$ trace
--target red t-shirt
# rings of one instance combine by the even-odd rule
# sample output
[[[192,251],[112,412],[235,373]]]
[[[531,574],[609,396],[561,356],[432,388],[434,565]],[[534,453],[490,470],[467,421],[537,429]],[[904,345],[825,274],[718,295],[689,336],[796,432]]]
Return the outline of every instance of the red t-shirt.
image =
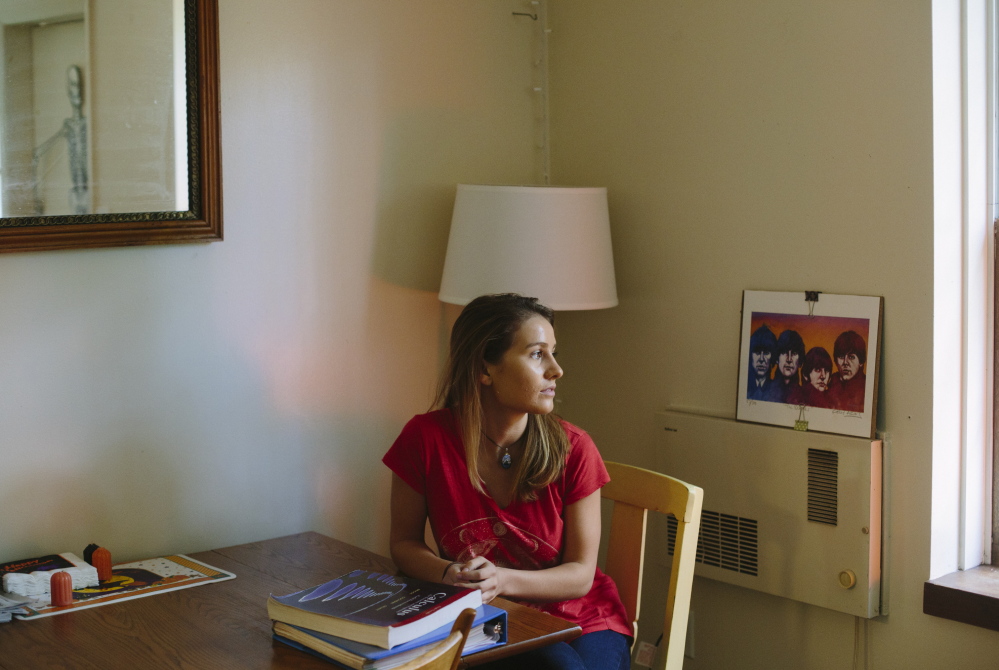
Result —
[[[416,416],[410,420],[383,459],[384,463],[404,481],[426,499],[429,520],[441,556],[460,562],[482,555],[498,566],[519,569],[544,569],[561,563],[565,507],[593,493],[610,480],[597,448],[587,433],[567,422],[562,422],[571,444],[563,476],[538,493],[538,500],[525,502],[515,500],[502,510],[491,497],[474,490],[469,478],[463,445],[449,409]],[[561,602],[528,605],[580,625],[583,633],[609,629],[631,636],[633,632],[613,581],[597,568],[590,592],[583,597]]]

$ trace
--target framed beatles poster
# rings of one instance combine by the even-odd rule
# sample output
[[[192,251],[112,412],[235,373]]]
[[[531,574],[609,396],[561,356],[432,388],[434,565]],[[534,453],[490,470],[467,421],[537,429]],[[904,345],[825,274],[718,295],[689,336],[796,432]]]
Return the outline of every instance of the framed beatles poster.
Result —
[[[737,419],[742,420],[874,439],[883,297],[836,295],[813,292],[779,292],[745,291],[743,301]]]

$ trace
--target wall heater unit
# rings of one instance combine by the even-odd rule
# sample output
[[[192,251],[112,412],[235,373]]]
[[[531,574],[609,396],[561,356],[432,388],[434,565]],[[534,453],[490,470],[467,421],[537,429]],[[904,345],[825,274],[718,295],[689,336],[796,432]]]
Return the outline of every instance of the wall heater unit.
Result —
[[[717,580],[866,618],[878,616],[881,610],[881,554],[882,450],[880,441],[796,430],[671,411],[657,414],[661,448],[657,450],[658,470],[705,489],[695,574]],[[671,532],[667,533],[665,552],[671,552]]]

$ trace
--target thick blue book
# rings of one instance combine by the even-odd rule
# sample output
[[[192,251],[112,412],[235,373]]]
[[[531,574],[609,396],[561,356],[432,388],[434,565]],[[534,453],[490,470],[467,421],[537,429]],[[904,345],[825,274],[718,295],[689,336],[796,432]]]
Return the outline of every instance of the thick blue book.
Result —
[[[385,670],[402,664],[424,653],[450,634],[453,623],[446,624],[420,637],[387,650],[382,648],[280,622],[274,622],[274,639],[292,647],[311,653],[341,666],[355,670]],[[501,609],[490,605],[481,605],[477,610],[463,652],[466,655],[504,644],[507,640],[507,612]]]
[[[284,596],[270,596],[267,605],[269,617],[273,620],[388,649],[421,636],[455,620],[461,611],[482,605],[480,591],[405,577],[361,570],[355,570],[323,584]]]

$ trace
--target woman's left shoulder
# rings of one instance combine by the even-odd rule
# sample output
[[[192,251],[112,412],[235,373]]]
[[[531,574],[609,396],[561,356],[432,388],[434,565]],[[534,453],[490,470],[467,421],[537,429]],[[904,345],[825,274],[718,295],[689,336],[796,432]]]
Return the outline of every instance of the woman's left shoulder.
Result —
[[[574,459],[587,459],[594,458],[601,459],[599,451],[595,443],[587,431],[581,428],[560,418],[560,421],[565,431],[570,443],[570,449],[567,456],[570,461]]]
[[[586,431],[560,418],[570,443],[570,449],[566,456],[564,476],[563,480],[567,488],[566,503],[572,503],[594,492],[609,481],[609,477],[601,455],[595,443]]]
[[[593,440],[585,430],[559,417],[559,420],[568,437],[571,444],[575,445],[580,442],[586,442],[592,444]]]

